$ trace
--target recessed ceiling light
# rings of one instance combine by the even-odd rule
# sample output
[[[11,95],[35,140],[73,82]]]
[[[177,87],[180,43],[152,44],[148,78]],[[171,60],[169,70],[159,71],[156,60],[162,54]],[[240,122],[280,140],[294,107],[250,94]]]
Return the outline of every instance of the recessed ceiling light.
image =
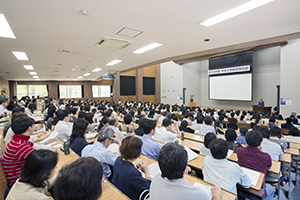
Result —
[[[82,76],[87,76],[91,75],[91,73],[86,73]]]
[[[98,72],[102,70],[102,68],[95,68],[95,69],[91,71],[93,72]]]
[[[270,2],[275,1],[273,0],[252,0],[248,2],[232,9],[218,15],[202,22],[199,24],[208,27],[213,25],[231,18],[246,12],[256,8],[264,5]]]
[[[79,76],[78,79],[82,79],[83,77],[84,76]]]
[[[3,14],[0,14],[0,37],[11,38],[16,39],[16,38],[12,30],[5,17]]]
[[[37,76],[33,76],[34,79],[39,79],[39,77]]]
[[[23,65],[26,70],[34,70],[34,67],[31,65]]]
[[[119,60],[115,59],[117,60],[114,60],[106,64],[108,66],[112,66],[121,62],[123,61]]]
[[[25,52],[21,52],[13,51],[12,52],[17,59],[20,60],[29,60]]]
[[[35,72],[29,72],[31,76],[32,75],[37,75],[37,73]]]
[[[153,49],[158,47],[162,45],[162,44],[157,43],[153,43],[149,45],[148,45],[137,50],[132,53],[140,54]]]

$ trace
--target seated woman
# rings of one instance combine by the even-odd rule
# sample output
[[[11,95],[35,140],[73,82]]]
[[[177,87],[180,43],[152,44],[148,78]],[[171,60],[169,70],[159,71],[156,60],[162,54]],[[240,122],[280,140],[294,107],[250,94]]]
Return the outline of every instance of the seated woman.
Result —
[[[66,166],[61,169],[58,177],[54,185],[53,191],[55,200],[97,200],[101,195],[104,188],[105,178],[103,174],[103,169],[101,163],[93,157],[84,157],[86,158],[81,158],[70,164]]]
[[[182,131],[190,133],[194,133],[195,131],[192,129],[188,127],[186,126],[188,126],[188,122],[185,120],[184,119],[181,123],[180,128],[179,127],[180,131]]]
[[[144,179],[138,169],[134,165],[133,163],[141,154],[142,141],[140,139],[133,136],[129,136],[124,138],[120,147],[120,152],[121,156],[117,158],[114,165],[113,172],[112,183],[120,190],[132,200],[144,199],[147,195],[150,186],[151,180],[148,166],[143,162],[139,162],[138,166],[145,174],[147,178]]]
[[[225,135],[226,141],[228,145],[228,149],[233,150],[233,146],[235,139],[236,141],[237,136],[236,131],[232,128],[230,128],[226,130]],[[237,142],[239,148],[240,147],[242,146],[241,144]]]
[[[155,113],[155,110],[151,109],[148,115],[148,118],[153,118]]]
[[[54,176],[58,159],[58,154],[48,150],[36,150],[29,155],[26,160],[22,169],[20,177],[13,186],[10,191],[6,199],[9,200],[26,200],[30,199],[49,200],[53,200],[53,198],[48,196],[48,190],[50,190],[55,180]]]
[[[80,156],[81,156],[81,152],[84,147],[89,144],[85,139],[84,136],[87,130],[88,124],[87,120],[83,119],[79,119],[74,122],[74,123],[72,131],[72,134],[70,138],[70,148],[76,153]]]
[[[54,120],[56,113],[56,109],[57,108],[53,107],[52,108],[48,110],[48,117],[49,115],[46,126],[46,131],[51,130],[53,122],[54,122]]]
[[[236,118],[232,117],[231,119],[230,117],[229,123],[227,125],[228,128],[232,128],[236,130],[238,129],[237,120]]]
[[[94,114],[92,113],[86,113],[84,118],[86,119],[89,124],[88,125],[87,131],[94,132],[95,132],[95,129],[92,124],[93,124],[93,120]]]
[[[245,119],[245,116],[243,115],[241,115],[239,120],[238,123],[247,123]]]
[[[217,139],[215,134],[211,132],[209,133],[207,133],[204,137],[204,144],[202,144],[202,146],[200,148],[200,154],[206,156],[211,156],[211,153],[209,147],[210,143],[216,139]]]
[[[36,104],[32,103],[27,106],[29,107],[25,109],[25,113],[30,117],[34,117],[34,114],[33,114],[36,109]]]
[[[101,120],[100,121],[98,128],[97,127],[98,133],[100,129],[104,126],[109,126],[109,122],[108,124],[109,120],[107,117],[103,116]]]
[[[123,135],[128,135],[126,136],[130,135],[134,136],[135,134],[134,132],[135,128],[133,124],[131,124],[132,120],[132,115],[128,113],[128,115],[127,113],[124,117],[124,123],[121,127],[121,132],[124,132],[127,133]]]

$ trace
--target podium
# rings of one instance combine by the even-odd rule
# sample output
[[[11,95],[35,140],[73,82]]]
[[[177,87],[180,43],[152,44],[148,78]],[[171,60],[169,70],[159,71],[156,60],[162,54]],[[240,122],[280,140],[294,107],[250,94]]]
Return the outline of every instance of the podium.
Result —
[[[253,112],[260,112],[265,114],[269,114],[267,113],[271,114],[271,111],[272,107],[270,106],[264,106],[266,107],[256,105],[252,105],[253,109]]]
[[[191,107],[196,107],[196,103],[194,102],[190,102],[189,105],[189,107],[193,108]]]

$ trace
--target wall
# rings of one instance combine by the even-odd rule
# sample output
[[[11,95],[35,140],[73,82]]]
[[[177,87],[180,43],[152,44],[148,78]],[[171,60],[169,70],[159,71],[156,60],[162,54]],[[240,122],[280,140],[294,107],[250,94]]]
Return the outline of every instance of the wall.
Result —
[[[280,110],[281,114],[285,117],[289,116],[292,112],[296,112],[298,116],[300,113],[300,104],[299,106],[300,98],[300,83],[298,79],[299,78],[300,70],[300,39],[296,40],[288,41],[287,45],[282,47],[281,50],[281,61],[280,72],[281,98],[291,98],[292,100],[292,104],[291,106],[283,105],[280,106]]]
[[[253,54],[253,101],[251,102],[230,101],[212,100],[208,100],[208,60],[191,63],[180,66],[172,62],[165,63],[161,64],[161,77],[162,81],[161,88],[161,98],[164,103],[182,103],[176,99],[178,94],[169,91],[180,91],[179,94],[182,94],[182,88],[186,86],[186,105],[188,105],[191,93],[195,95],[195,101],[198,105],[208,107],[252,110],[252,105],[257,104],[260,98],[263,98],[266,106],[276,106],[276,97],[277,99],[276,87],[280,82],[280,46],[256,51]],[[173,74],[173,78],[169,78],[169,74]]]
[[[10,97],[9,82],[9,81],[1,77],[0,78],[0,91],[5,90],[6,95],[9,97]]]
[[[179,100],[177,96],[182,95],[183,81],[183,74],[182,76],[183,71],[183,67],[171,61],[171,62],[162,63],[160,68],[161,76],[160,75],[161,83],[161,101],[162,103],[175,104],[182,104],[182,100]]]

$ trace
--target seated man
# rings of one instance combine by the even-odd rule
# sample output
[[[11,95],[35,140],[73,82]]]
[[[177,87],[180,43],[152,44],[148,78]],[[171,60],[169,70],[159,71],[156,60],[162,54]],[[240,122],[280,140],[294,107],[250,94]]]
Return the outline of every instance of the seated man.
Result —
[[[220,114],[219,119],[216,123],[215,121],[215,126],[221,128],[226,128],[226,124],[223,122],[224,118],[225,117],[221,115]]]
[[[210,143],[214,140],[217,139],[215,134],[213,133],[207,133],[204,138],[204,144],[201,145],[200,150],[200,154],[206,156],[212,156],[209,148]]]
[[[282,144],[284,148],[284,152],[286,150],[287,146],[287,142],[283,140],[281,140],[282,134],[282,132],[280,128],[276,126],[272,127],[270,129],[270,141],[273,142],[274,142],[280,145],[281,144]]]
[[[156,135],[155,134],[155,132],[156,122],[152,120],[146,119],[145,120],[143,123],[144,135],[139,139],[141,139],[143,143],[142,148],[142,154],[151,158],[155,160],[157,160],[158,155],[161,148],[160,144],[154,141],[153,142],[152,136]]]
[[[237,142],[241,144],[246,144],[245,135],[248,131],[248,128],[245,126],[241,126],[239,130],[240,134],[236,139]]]
[[[158,161],[159,166],[162,174],[157,174],[153,179],[150,188],[151,199],[156,200],[171,200],[175,199],[194,200],[209,200],[208,195],[201,189],[197,187],[193,186],[189,183],[183,178],[184,174],[187,174],[189,170],[187,163],[188,157],[187,153],[183,146],[173,143],[167,143],[162,149],[159,154]],[[213,200],[220,200],[222,195],[222,191],[218,185],[214,185],[211,190],[213,196]]]
[[[286,117],[286,123],[285,124],[281,124],[281,128],[290,129],[292,126],[293,128],[292,120],[289,116],[287,119]]]
[[[156,132],[154,136],[153,137],[154,140],[164,143],[169,142],[173,142],[176,137],[179,138],[181,137],[179,129],[178,124],[175,120],[173,122],[175,126],[176,130],[176,134],[172,132],[171,127],[172,121],[170,119],[166,118],[163,121],[162,126],[160,128],[156,128]]]
[[[210,143],[210,149],[212,156],[207,156],[204,158],[202,172],[203,172],[204,180],[211,183],[216,183],[222,188],[227,190],[233,193],[237,194],[236,184],[238,183],[245,188],[249,188],[251,185],[251,181],[247,174],[245,174],[239,165],[226,159],[227,154],[228,150],[228,146],[225,140],[221,139],[217,139]]]
[[[228,148],[231,150],[233,150],[233,146],[235,141],[237,137],[236,131],[232,128],[230,128],[226,130],[225,134],[225,138],[228,145]],[[239,147],[243,146],[241,144],[237,142],[238,147]]]
[[[212,133],[216,134],[216,132],[214,126],[214,121],[210,118],[212,117],[206,117],[204,120],[204,124],[200,125],[199,132],[199,134],[205,136],[208,132],[212,132]]]
[[[33,133],[34,129],[33,124],[34,126],[33,120],[28,117],[21,117],[14,120],[11,127],[15,135],[7,145],[5,152],[2,159],[2,164],[9,188],[11,188],[15,182],[20,176],[22,169],[26,159],[29,155],[31,153],[35,150],[32,142],[28,141],[30,137]]]
[[[58,122],[55,127],[55,131],[59,132],[58,133],[57,137],[62,141],[67,140],[69,139],[72,133],[71,129],[68,125],[67,122],[71,121],[70,120],[69,112],[66,110],[58,110],[57,113],[57,117],[59,121]]]
[[[124,134],[120,132],[117,127],[118,127],[119,123],[117,119],[115,118],[110,118],[109,121],[109,127],[114,130],[115,134],[118,136],[121,141],[126,137],[123,135]]]
[[[0,118],[4,117],[5,115],[5,110],[8,105],[8,99],[3,97],[0,97]]]
[[[270,155],[261,151],[262,148],[261,145],[263,138],[260,132],[258,131],[253,130],[248,132],[247,133],[245,137],[247,143],[247,147],[241,147],[237,149],[238,164],[243,167],[244,167],[258,171],[264,173],[266,176],[266,174],[268,170],[272,165],[272,161]],[[274,190],[272,186],[268,184],[265,184],[265,199],[268,200],[273,200]]]
[[[114,154],[109,150],[107,149],[112,142],[112,140],[113,140],[118,143],[119,146],[121,143],[120,139],[110,127],[102,127],[100,131],[99,132],[97,141],[92,144],[90,144],[85,147],[84,148],[81,153],[82,157],[93,157],[97,159],[102,165],[103,167],[103,171],[107,179],[111,176],[111,170],[109,166],[109,165],[113,166],[118,156]]]
[[[167,117],[168,113],[167,111],[163,111],[162,114],[157,120],[158,123],[162,124],[163,120]]]

